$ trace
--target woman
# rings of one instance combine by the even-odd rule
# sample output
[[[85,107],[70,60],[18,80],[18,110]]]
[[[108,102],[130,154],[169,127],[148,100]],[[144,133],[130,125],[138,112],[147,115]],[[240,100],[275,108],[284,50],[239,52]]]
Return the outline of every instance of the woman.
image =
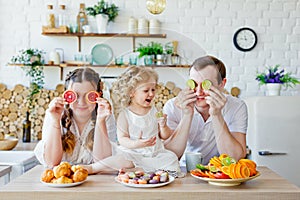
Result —
[[[112,148],[111,141],[116,141],[116,133],[115,122],[111,112],[111,107],[108,101],[102,97],[97,98],[95,103],[90,103],[85,96],[91,91],[96,91],[100,94],[102,94],[100,83],[101,81],[98,73],[89,68],[79,68],[69,73],[65,80],[65,89],[74,91],[77,97],[76,101],[70,104],[69,104],[61,97],[56,97],[50,102],[49,107],[46,112],[42,133],[42,140],[40,141],[35,149],[35,154],[39,161],[45,166],[52,167],[57,165],[63,161],[67,161],[73,164],[90,164],[110,156],[112,155]]]

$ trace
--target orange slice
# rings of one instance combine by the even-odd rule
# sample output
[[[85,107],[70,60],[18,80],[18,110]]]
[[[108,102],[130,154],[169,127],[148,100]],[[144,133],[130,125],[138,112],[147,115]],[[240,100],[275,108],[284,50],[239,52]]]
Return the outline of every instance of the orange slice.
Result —
[[[247,159],[240,159],[238,162],[243,165],[247,166],[249,168],[250,172],[250,176],[252,176],[256,175],[257,171],[256,170],[256,163],[254,161]]]
[[[236,163],[235,172],[236,179],[237,178],[243,178],[243,176],[241,174],[241,169],[242,165],[240,163]]]
[[[230,174],[229,167],[230,166],[223,166],[222,165],[221,170],[224,174],[229,175]]]
[[[86,98],[89,103],[96,103],[98,97],[100,97],[99,93],[95,91],[91,91],[86,94]]]
[[[210,178],[215,179],[215,177],[212,172],[208,171],[205,171],[205,174]]]
[[[246,178],[250,177],[250,171],[248,167],[244,165],[241,165],[240,172],[240,173],[242,177],[242,178]]]
[[[229,167],[229,174],[228,174],[230,178],[234,179],[237,178],[235,172],[236,164],[231,164]]]
[[[216,156],[212,158],[211,158],[209,162],[211,162],[209,163],[215,166],[215,167],[220,168],[222,165],[220,160],[218,156],[217,158]]]
[[[77,94],[72,90],[67,90],[63,93],[63,97],[65,101],[66,102],[70,104],[76,101],[77,99]]]

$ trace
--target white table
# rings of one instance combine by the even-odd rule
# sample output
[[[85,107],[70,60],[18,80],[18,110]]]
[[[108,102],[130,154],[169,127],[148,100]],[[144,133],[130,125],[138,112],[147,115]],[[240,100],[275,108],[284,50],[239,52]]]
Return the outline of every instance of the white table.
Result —
[[[9,166],[0,166],[0,178],[3,177],[4,177],[4,184],[7,184],[10,180],[10,176],[11,168],[13,167]]]

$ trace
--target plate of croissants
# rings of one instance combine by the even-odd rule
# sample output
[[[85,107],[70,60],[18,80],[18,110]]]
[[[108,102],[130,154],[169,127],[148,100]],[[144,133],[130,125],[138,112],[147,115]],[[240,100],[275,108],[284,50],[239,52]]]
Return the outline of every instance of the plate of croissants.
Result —
[[[73,187],[79,185],[80,185],[86,181],[88,176],[88,171],[81,166],[79,165],[73,165],[73,167],[70,163],[66,162],[63,162],[56,166],[52,169],[48,169],[44,170],[41,176],[41,183],[50,187]]]

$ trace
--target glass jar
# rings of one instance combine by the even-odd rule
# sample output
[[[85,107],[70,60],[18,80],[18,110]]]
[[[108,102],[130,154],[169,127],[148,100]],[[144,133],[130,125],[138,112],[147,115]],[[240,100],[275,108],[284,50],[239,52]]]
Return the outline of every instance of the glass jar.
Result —
[[[128,33],[133,34],[137,33],[137,28],[138,24],[137,26],[137,21],[134,17],[130,17],[128,23]]]
[[[83,29],[82,28],[83,26],[88,24],[87,16],[85,12],[85,4],[83,3],[80,4],[80,9],[78,14],[77,17],[77,21],[78,31],[79,33],[83,33]]]
[[[59,8],[60,8],[58,16],[58,24],[59,28],[61,26],[67,26],[67,20],[66,9],[65,11],[66,6],[64,5],[60,5]]]
[[[48,5],[47,8],[48,8],[47,13],[47,20],[46,24],[47,23],[46,25],[51,28],[55,28],[55,15],[53,9],[53,5]]]

